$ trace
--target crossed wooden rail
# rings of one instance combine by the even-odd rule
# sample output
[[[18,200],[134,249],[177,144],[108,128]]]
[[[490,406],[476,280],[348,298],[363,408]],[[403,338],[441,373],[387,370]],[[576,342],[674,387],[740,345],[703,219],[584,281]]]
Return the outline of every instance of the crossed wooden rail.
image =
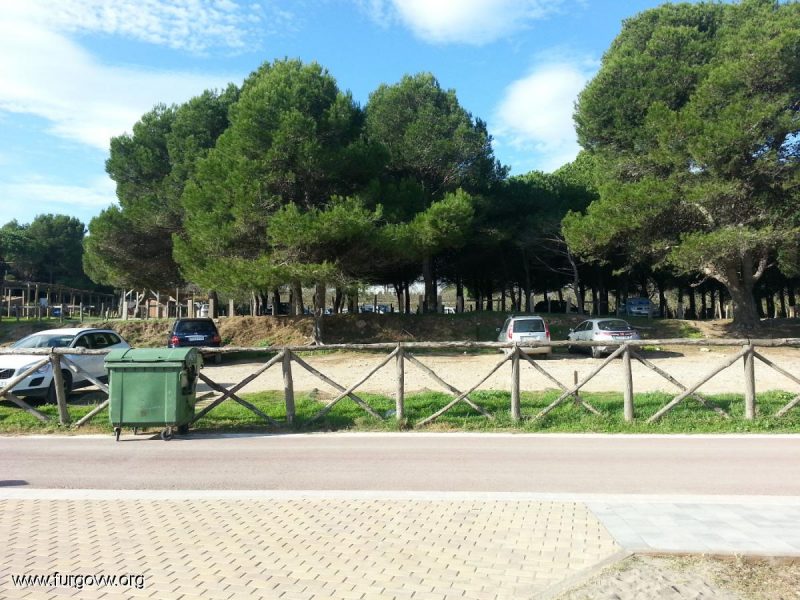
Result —
[[[756,347],[799,347],[799,338],[778,339],[729,339],[699,340],[675,339],[634,341],[622,343],[587,375],[569,385],[558,380],[516,344],[492,342],[426,342],[387,344],[338,344],[334,345],[285,347],[277,349],[277,354],[237,384],[226,387],[215,382],[203,373],[198,376],[212,391],[220,394],[194,416],[193,423],[201,419],[226,400],[230,399],[251,411],[272,426],[280,425],[277,421],[238,395],[238,391],[277,364],[282,367],[286,423],[294,423],[296,418],[292,366],[293,362],[339,392],[303,425],[309,424],[323,417],[338,403],[347,397],[375,419],[384,418],[354,392],[369,379],[394,359],[396,372],[395,419],[402,422],[405,418],[405,363],[410,363],[421,370],[453,395],[453,399],[433,414],[416,423],[415,427],[422,427],[432,422],[462,402],[488,419],[495,418],[469,397],[507,362],[512,362],[510,415],[516,421],[522,419],[520,397],[520,367],[522,363],[528,364],[561,390],[561,394],[538,414],[525,418],[540,419],[569,399],[593,414],[601,413],[579,395],[581,389],[616,358],[621,357],[623,368],[623,403],[625,421],[633,421],[635,417],[633,387],[632,360],[636,360],[674,385],[680,392],[648,419],[648,423],[654,423],[687,398],[695,399],[702,407],[712,410],[724,418],[731,417],[728,413],[698,394],[697,390],[712,378],[738,361],[743,360],[745,376],[745,419],[752,420],[756,414],[755,373],[754,364],[757,359],[800,386],[800,379],[758,352]],[[96,350],[55,348],[18,351],[0,348],[0,354],[27,354],[44,357],[17,376],[5,381],[0,390],[0,400],[5,398],[43,422],[51,419],[13,393],[13,389],[27,377],[49,362],[53,370],[60,424],[70,424],[70,417],[62,380],[62,368],[66,367],[75,374],[80,373],[108,395],[108,387],[71,360],[68,355],[104,354],[108,351]],[[740,346],[741,350],[714,367],[703,378],[688,387],[641,355],[641,346]],[[415,350],[465,350],[486,348],[500,349],[507,352],[490,371],[466,391],[462,391],[444,380],[410,351]],[[339,384],[302,359],[297,353],[321,350],[391,351],[381,361],[349,387]],[[575,347],[608,346],[608,342],[553,342],[527,342],[524,347]],[[203,353],[263,353],[266,348],[202,348]],[[108,398],[74,424],[80,427],[109,405]],[[775,417],[782,417],[800,403],[800,393],[775,413]]]

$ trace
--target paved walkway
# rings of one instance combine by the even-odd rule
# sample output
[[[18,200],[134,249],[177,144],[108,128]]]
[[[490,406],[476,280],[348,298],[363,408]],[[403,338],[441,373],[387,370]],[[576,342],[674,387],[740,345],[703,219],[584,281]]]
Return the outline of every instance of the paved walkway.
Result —
[[[674,497],[669,503],[654,497],[504,493],[302,492],[42,490],[0,488],[0,598],[177,598],[386,599],[511,599],[547,597],[631,551],[741,553],[800,556],[800,498]],[[58,572],[60,585],[14,585],[13,575],[50,575]],[[133,575],[116,586],[95,586],[86,575]]]
[[[0,598],[50,598],[79,594],[79,598],[179,598],[384,599],[442,600],[454,598],[489,599],[530,598],[614,555],[621,549],[584,504],[564,502],[457,500],[324,499],[300,497],[296,499],[223,499],[55,500],[9,499],[0,501],[0,539],[5,540],[0,559]],[[131,587],[14,587],[11,575],[57,573],[64,575],[124,574],[143,575],[144,589]]]
[[[704,503],[689,500],[679,502],[648,501],[644,502],[591,502],[587,506],[601,521],[621,546],[632,552],[662,552],[764,556],[783,556],[800,557],[800,504],[767,504],[763,499],[745,503],[716,503],[712,500]]]

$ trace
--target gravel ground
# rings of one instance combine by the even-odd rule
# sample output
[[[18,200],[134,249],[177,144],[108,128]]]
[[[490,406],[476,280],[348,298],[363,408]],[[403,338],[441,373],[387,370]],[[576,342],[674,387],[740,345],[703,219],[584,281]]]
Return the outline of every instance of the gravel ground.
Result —
[[[684,352],[662,350],[645,353],[649,360],[687,386],[699,380],[728,357],[738,352],[740,348],[712,348],[706,352],[695,350]],[[491,354],[439,356],[435,355],[419,355],[420,360],[447,382],[461,389],[466,389],[481,379],[503,357],[499,354]],[[383,359],[381,355],[367,353],[337,352],[302,356],[304,360],[338,383],[346,387],[356,382]],[[579,379],[587,375],[603,361],[582,355],[558,355],[545,360],[536,359],[550,374],[566,385],[572,384],[575,372]],[[236,361],[215,365],[210,362],[203,370],[213,380],[224,385],[236,384],[254,371],[263,360],[256,362]],[[744,392],[744,371],[740,360],[713,378],[701,388],[702,393]],[[636,361],[632,361],[634,392],[664,391],[673,393],[677,388],[659,375]],[[756,360],[756,391],[779,390],[800,392],[800,385]],[[623,368],[621,360],[614,360],[582,389],[589,392],[620,391],[623,385]],[[364,392],[393,393],[396,387],[396,372],[393,360],[358,388]],[[405,361],[405,383],[407,392],[441,389],[439,384],[416,366]],[[800,376],[796,366],[800,357],[800,349],[760,349],[765,356],[796,376]],[[244,387],[244,392],[284,389],[280,365],[272,368]],[[556,386],[529,365],[523,363],[521,367],[521,386],[523,390],[542,390]],[[292,368],[295,391],[308,391],[318,388],[326,390],[328,386],[294,362]],[[502,367],[482,385],[480,389],[510,390],[511,364]],[[208,389],[201,385],[201,393]]]
[[[800,600],[800,562],[783,561],[776,559],[715,558],[698,556],[676,558],[663,557],[635,556],[609,567],[587,582],[559,596],[557,600],[685,600]]]

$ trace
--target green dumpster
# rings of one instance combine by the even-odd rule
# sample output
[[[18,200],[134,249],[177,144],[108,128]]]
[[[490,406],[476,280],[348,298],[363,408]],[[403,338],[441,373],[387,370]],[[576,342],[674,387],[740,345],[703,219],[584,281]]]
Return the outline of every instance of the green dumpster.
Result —
[[[196,348],[135,349],[113,350],[106,355],[105,364],[109,378],[110,419],[118,441],[122,427],[135,427],[162,426],[161,439],[171,439],[175,428],[180,433],[186,433],[193,417],[196,399],[195,392],[198,372],[202,365],[202,359]]]

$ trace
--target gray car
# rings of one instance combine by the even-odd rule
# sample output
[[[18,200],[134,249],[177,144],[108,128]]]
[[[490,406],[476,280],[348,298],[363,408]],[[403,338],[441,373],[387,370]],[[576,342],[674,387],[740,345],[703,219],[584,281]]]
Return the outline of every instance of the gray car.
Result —
[[[511,316],[506,319],[502,328],[497,329],[499,342],[517,342],[521,347],[521,351],[527,354],[536,354],[546,356],[550,356],[552,349],[548,346],[526,347],[525,342],[545,342],[550,340],[550,332],[547,324],[542,317],[535,315],[526,316]],[[505,352],[511,352],[506,348]]]
[[[640,335],[627,321],[616,318],[598,318],[584,321],[575,328],[570,330],[568,341],[608,341],[609,345],[586,347],[568,346],[568,352],[581,351],[589,351],[594,358],[613,352],[621,342],[641,339]]]

